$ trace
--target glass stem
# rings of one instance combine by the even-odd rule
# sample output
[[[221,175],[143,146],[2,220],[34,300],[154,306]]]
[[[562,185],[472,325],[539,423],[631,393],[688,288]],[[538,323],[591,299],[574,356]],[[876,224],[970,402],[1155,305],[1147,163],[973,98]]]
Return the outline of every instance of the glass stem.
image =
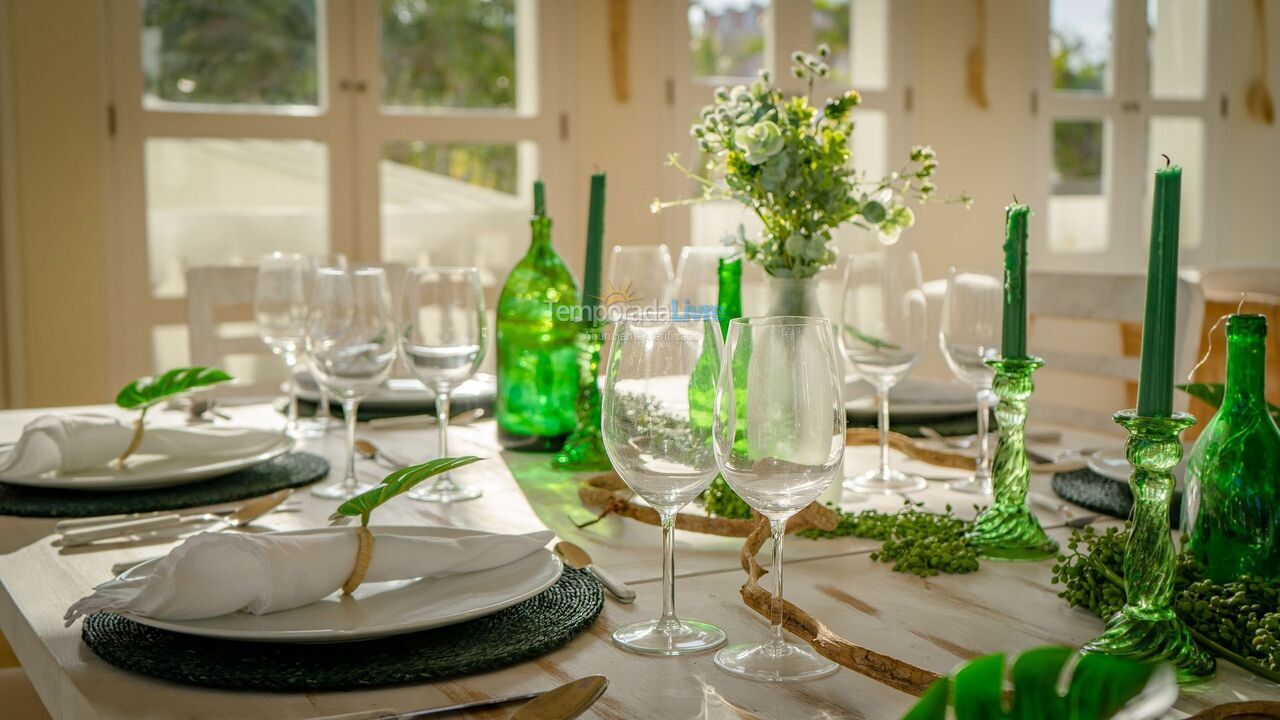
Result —
[[[785,644],[783,636],[783,542],[786,520],[771,520],[770,524],[773,543],[773,559],[770,571],[774,577],[774,585],[773,600],[771,604],[771,632],[768,644],[777,652],[781,652]]]
[[[359,400],[354,398],[344,398],[342,403],[346,432],[346,437],[348,453],[345,477],[343,483],[346,488],[354,489],[357,485],[355,470],[355,451],[354,446],[356,437],[356,428]]]
[[[287,351],[281,356],[286,367],[288,378],[287,432],[291,434],[296,431],[299,416],[298,395],[298,389],[295,371],[297,360],[296,353]]]
[[[450,398],[448,389],[436,388],[436,413],[438,432],[438,458],[448,457],[448,422],[450,414]],[[450,473],[445,473],[438,476],[432,485],[432,492],[438,493],[451,491],[457,488],[450,478]]]
[[[330,404],[331,398],[329,391],[322,383],[317,383],[319,387],[319,403],[314,417],[326,426],[331,418]]]
[[[663,610],[658,625],[659,631],[670,632],[676,630],[680,623],[675,614],[674,565],[674,546],[675,512],[663,511],[660,515],[663,539]]]
[[[889,450],[889,430],[890,424],[889,407],[889,388],[881,386],[877,390],[877,397],[879,406],[878,419],[880,473],[880,478],[887,482],[890,477]]]
[[[991,392],[984,386],[977,391],[977,416],[978,454],[975,471],[975,480],[982,485],[985,493],[990,494],[991,476],[991,459],[989,429],[989,408]]]

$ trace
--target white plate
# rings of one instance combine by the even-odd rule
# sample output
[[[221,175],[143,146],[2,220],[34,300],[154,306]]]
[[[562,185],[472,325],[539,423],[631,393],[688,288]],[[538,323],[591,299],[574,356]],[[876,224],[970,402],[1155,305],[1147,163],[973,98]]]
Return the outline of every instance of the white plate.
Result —
[[[560,576],[564,567],[558,557],[544,548],[507,566],[447,577],[362,584],[351,597],[343,597],[340,592],[304,607],[263,615],[239,612],[201,620],[160,620],[128,614],[129,618],[142,624],[184,634],[243,641],[297,643],[354,641],[414,632],[454,624],[490,614],[523,601],[549,588]],[[460,537],[476,532],[458,528],[390,526],[377,529],[407,535],[445,537]],[[143,577],[159,562],[159,558],[140,564],[122,574],[124,578]],[[282,535],[310,534],[327,528],[278,532]]]
[[[361,408],[398,410],[405,409],[434,409],[435,394],[415,378],[389,378],[380,388],[361,401]],[[496,377],[486,374],[477,374],[451,391],[450,397],[456,408],[471,398],[493,397],[496,393]],[[307,402],[317,403],[320,399],[319,389],[312,379],[304,376],[299,378],[298,397]],[[282,386],[282,391],[287,392],[287,387]]]
[[[907,419],[920,419],[965,413],[977,413],[976,393],[967,386],[907,378],[890,390],[890,418]],[[858,420],[874,420],[879,412],[874,390],[870,385],[854,376],[846,378],[845,405],[847,415]]]
[[[49,473],[38,478],[4,480],[9,484],[75,490],[116,491],[165,487],[191,483],[241,470],[289,452],[293,448],[294,440],[282,434],[279,440],[267,449],[242,456],[214,461],[163,455],[137,454],[130,456],[124,469],[119,469],[112,463],[66,474]]]
[[[1121,482],[1129,483],[1132,467],[1126,458],[1123,446],[1101,449],[1091,454],[1087,460],[1089,469],[1099,475]],[[1181,485],[1185,470],[1185,465],[1189,448],[1184,447],[1183,459],[1173,470],[1177,484]]]

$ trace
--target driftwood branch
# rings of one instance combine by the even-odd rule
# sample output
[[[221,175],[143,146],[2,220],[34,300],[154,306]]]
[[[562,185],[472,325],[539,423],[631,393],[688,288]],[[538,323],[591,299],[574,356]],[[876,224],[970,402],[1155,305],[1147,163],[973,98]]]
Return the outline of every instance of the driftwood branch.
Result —
[[[1280,702],[1268,701],[1247,701],[1219,705],[1191,716],[1190,720],[1248,720],[1280,717]]]
[[[620,477],[613,473],[606,473],[588,478],[579,488],[579,498],[584,505],[599,510],[597,520],[610,515],[618,515],[656,526],[660,524],[658,513],[651,507],[630,502],[632,494]],[[747,537],[756,525],[755,519],[739,519],[717,518],[679,512],[676,517],[676,529],[730,537]],[[833,528],[836,516],[832,510],[821,508],[831,516]]]

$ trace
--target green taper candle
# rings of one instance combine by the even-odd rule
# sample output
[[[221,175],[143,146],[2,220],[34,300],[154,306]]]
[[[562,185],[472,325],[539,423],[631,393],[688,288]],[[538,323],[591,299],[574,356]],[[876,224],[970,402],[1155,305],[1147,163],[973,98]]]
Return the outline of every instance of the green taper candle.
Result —
[[[584,279],[582,300],[584,308],[597,306],[600,300],[600,284],[602,272],[605,192],[605,173],[595,173],[591,178]]]
[[[1004,249],[1005,257],[1004,299],[1002,323],[1002,340],[1001,351],[1004,358],[1026,358],[1026,332],[1027,320],[1026,299],[1027,225],[1030,208],[1026,205],[1018,204],[1015,197],[1015,203],[1006,207],[1006,223]]]
[[[1153,209],[1144,319],[1142,337],[1140,375],[1138,387],[1138,415],[1142,417],[1161,418],[1171,417],[1174,379],[1174,345],[1176,326],[1180,209],[1181,166],[1167,166],[1156,171],[1153,198]]]
[[[542,179],[535,180],[533,189],[534,201],[534,215],[538,217],[546,217],[545,191]]]

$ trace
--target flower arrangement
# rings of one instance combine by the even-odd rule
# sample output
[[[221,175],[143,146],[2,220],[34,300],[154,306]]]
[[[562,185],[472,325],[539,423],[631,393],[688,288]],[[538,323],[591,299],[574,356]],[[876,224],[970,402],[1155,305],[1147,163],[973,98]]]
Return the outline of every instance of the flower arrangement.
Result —
[[[654,200],[654,213],[664,208],[706,201],[730,199],[746,205],[762,220],[764,230],[762,238],[748,238],[742,228],[731,242],[738,245],[747,259],[758,263],[773,277],[808,278],[837,260],[830,243],[833,229],[848,221],[867,230],[877,230],[887,242],[894,242],[902,230],[914,224],[914,214],[906,199],[931,200],[937,191],[931,179],[939,165],[932,148],[916,145],[899,171],[875,180],[852,166],[849,142],[854,127],[852,111],[862,100],[853,89],[827,101],[821,110],[810,104],[808,96],[788,97],[772,84],[768,71],[762,71],[750,87],[717,88],[714,103],[704,108],[690,132],[706,159],[706,176],[682,164],[678,154],[672,154],[667,161],[702,187],[701,196],[666,202]],[[810,96],[815,79],[829,75],[829,48],[822,44],[816,54],[793,53],[793,76],[808,80]],[[970,199],[963,195],[957,200],[968,206]]]

